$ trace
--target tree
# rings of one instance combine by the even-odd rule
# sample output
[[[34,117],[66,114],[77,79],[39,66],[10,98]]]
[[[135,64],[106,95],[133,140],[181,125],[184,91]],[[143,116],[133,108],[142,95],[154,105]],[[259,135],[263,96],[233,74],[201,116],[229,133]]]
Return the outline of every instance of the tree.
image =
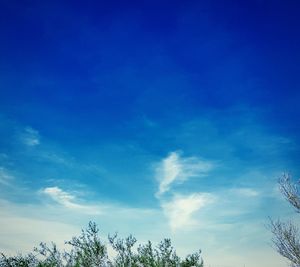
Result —
[[[106,245],[101,241],[98,235],[99,230],[96,224],[92,222],[90,222],[87,229],[82,231],[81,235],[78,237],[73,237],[71,241],[66,242],[66,244],[71,245],[72,248],[71,253],[65,253],[68,265],[76,267],[88,267],[109,266],[110,262],[108,257]]]
[[[283,222],[279,220],[273,221],[275,220],[270,219],[270,228],[273,235],[273,243],[275,247],[279,254],[288,259],[293,267],[300,267],[300,233],[298,228],[295,224],[290,221],[286,222]],[[300,183],[293,183],[289,174],[284,174],[278,181],[280,190],[282,194],[285,198],[295,209],[297,213],[300,213],[300,191],[299,189]]]
[[[117,234],[108,237],[109,243],[116,253],[115,257],[110,260],[107,250],[107,245],[99,238],[99,229],[95,223],[90,222],[86,230],[82,230],[82,234],[78,236],[65,243],[71,247],[70,251],[59,251],[54,243],[49,246],[42,242],[38,248],[34,248],[33,252],[26,255],[18,255],[13,257],[9,257],[2,253],[0,255],[0,267],[203,267],[203,261],[201,257],[201,251],[189,255],[183,260],[177,255],[175,249],[172,247],[170,239],[165,239],[155,248],[150,241],[144,245],[139,245],[136,250],[134,247],[137,241],[132,235],[124,239],[118,238]]]

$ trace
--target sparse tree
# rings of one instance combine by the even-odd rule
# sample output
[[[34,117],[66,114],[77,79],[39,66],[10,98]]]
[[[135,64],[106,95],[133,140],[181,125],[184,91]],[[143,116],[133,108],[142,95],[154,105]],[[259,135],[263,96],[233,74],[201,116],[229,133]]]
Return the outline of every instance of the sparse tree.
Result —
[[[300,235],[298,227],[293,223],[291,221],[285,222],[279,220],[273,221],[275,220],[270,219],[270,228],[273,235],[273,243],[278,253],[287,259],[291,262],[291,266],[296,267],[300,267]],[[281,192],[285,198],[295,209],[297,213],[300,213],[300,193],[299,189],[300,183],[293,183],[289,174],[285,174],[278,180],[279,188]]]
[[[105,267],[110,265],[110,262],[108,258],[107,250],[106,245],[102,243],[98,234],[99,230],[96,224],[92,222],[89,222],[88,228],[82,231],[81,235],[78,237],[73,237],[71,241],[66,242],[66,244],[71,245],[72,249],[70,253],[65,253],[66,258],[69,265],[76,267],[96,267],[101,266]]]
[[[179,258],[171,244],[171,239],[166,239],[160,243],[157,247],[153,247],[150,241],[144,245],[139,245],[136,250],[134,247],[137,241],[132,235],[124,239],[118,238],[116,234],[113,237],[109,236],[108,241],[117,254],[114,258],[110,259],[107,250],[107,245],[101,241],[98,233],[99,231],[95,223],[90,222],[86,230],[82,230],[81,236],[74,237],[69,241],[65,243],[72,248],[68,251],[59,251],[54,243],[49,246],[42,242],[38,248],[34,248],[33,252],[26,255],[18,255],[14,257],[9,257],[0,252],[0,267],[203,267],[203,262],[200,256],[200,252],[189,255],[183,260]]]

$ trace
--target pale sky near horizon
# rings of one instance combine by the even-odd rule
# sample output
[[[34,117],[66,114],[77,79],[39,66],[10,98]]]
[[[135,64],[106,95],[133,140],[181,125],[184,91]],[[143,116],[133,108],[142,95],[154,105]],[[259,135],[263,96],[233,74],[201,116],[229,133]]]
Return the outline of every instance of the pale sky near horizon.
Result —
[[[271,247],[271,235],[266,226],[268,217],[297,220],[297,216],[278,192],[276,181],[283,172],[290,172],[295,180],[300,177],[299,161],[300,153],[299,101],[300,41],[299,2],[275,0],[231,1],[212,0],[208,1],[27,1],[5,0],[0,3],[0,250],[7,253],[26,252],[42,241],[54,241],[61,245],[86,226],[91,219],[97,223],[105,240],[108,233],[119,232],[122,237],[132,233],[141,243],[151,239],[155,244],[165,237],[170,237],[179,254],[183,255],[201,249],[206,267],[282,267],[288,265]]]

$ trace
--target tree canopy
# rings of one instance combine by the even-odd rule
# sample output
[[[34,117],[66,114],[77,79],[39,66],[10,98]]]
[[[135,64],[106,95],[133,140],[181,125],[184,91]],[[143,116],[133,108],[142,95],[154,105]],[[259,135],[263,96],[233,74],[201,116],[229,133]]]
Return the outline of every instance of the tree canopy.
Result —
[[[54,243],[48,245],[45,243],[40,243],[39,247],[34,248],[33,251],[25,255],[7,256],[2,252],[0,256],[0,266],[3,267],[193,267],[203,267],[203,261],[201,257],[201,251],[191,254],[182,259],[177,254],[171,243],[171,239],[165,239],[156,246],[153,246],[151,240],[144,244],[136,245],[137,239],[131,235],[124,239],[117,236],[117,234],[108,237],[108,242],[117,255],[113,257],[108,256],[107,245],[99,238],[99,230],[97,226],[94,222],[90,222],[87,228],[83,230],[79,236],[74,237],[65,243],[70,246],[69,250],[60,251]]]

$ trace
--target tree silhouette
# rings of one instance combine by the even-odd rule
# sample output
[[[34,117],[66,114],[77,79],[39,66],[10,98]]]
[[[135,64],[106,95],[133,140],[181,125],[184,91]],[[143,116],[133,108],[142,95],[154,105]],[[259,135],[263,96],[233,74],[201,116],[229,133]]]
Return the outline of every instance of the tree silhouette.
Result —
[[[270,228],[273,235],[273,243],[278,253],[287,259],[291,262],[292,266],[296,267],[300,267],[300,235],[298,227],[290,221],[284,222],[279,220],[273,221],[275,220],[270,219]],[[293,183],[289,174],[284,174],[279,180],[279,187],[282,194],[289,203],[294,207],[296,212],[300,214],[300,198],[299,183]]]
[[[137,241],[132,235],[124,239],[118,238],[117,234],[108,237],[109,243],[116,253],[116,257],[110,258],[107,252],[107,245],[99,238],[99,229],[95,223],[90,222],[85,230],[82,230],[81,235],[78,236],[65,243],[72,248],[68,251],[59,251],[54,243],[51,243],[49,247],[46,243],[42,243],[30,253],[26,255],[20,255],[9,257],[2,253],[0,255],[0,267],[193,267],[203,267],[203,261],[201,257],[201,251],[189,255],[183,260],[177,255],[175,249],[172,247],[170,239],[165,239],[155,248],[150,241],[144,245],[139,245],[136,250],[134,247]]]

